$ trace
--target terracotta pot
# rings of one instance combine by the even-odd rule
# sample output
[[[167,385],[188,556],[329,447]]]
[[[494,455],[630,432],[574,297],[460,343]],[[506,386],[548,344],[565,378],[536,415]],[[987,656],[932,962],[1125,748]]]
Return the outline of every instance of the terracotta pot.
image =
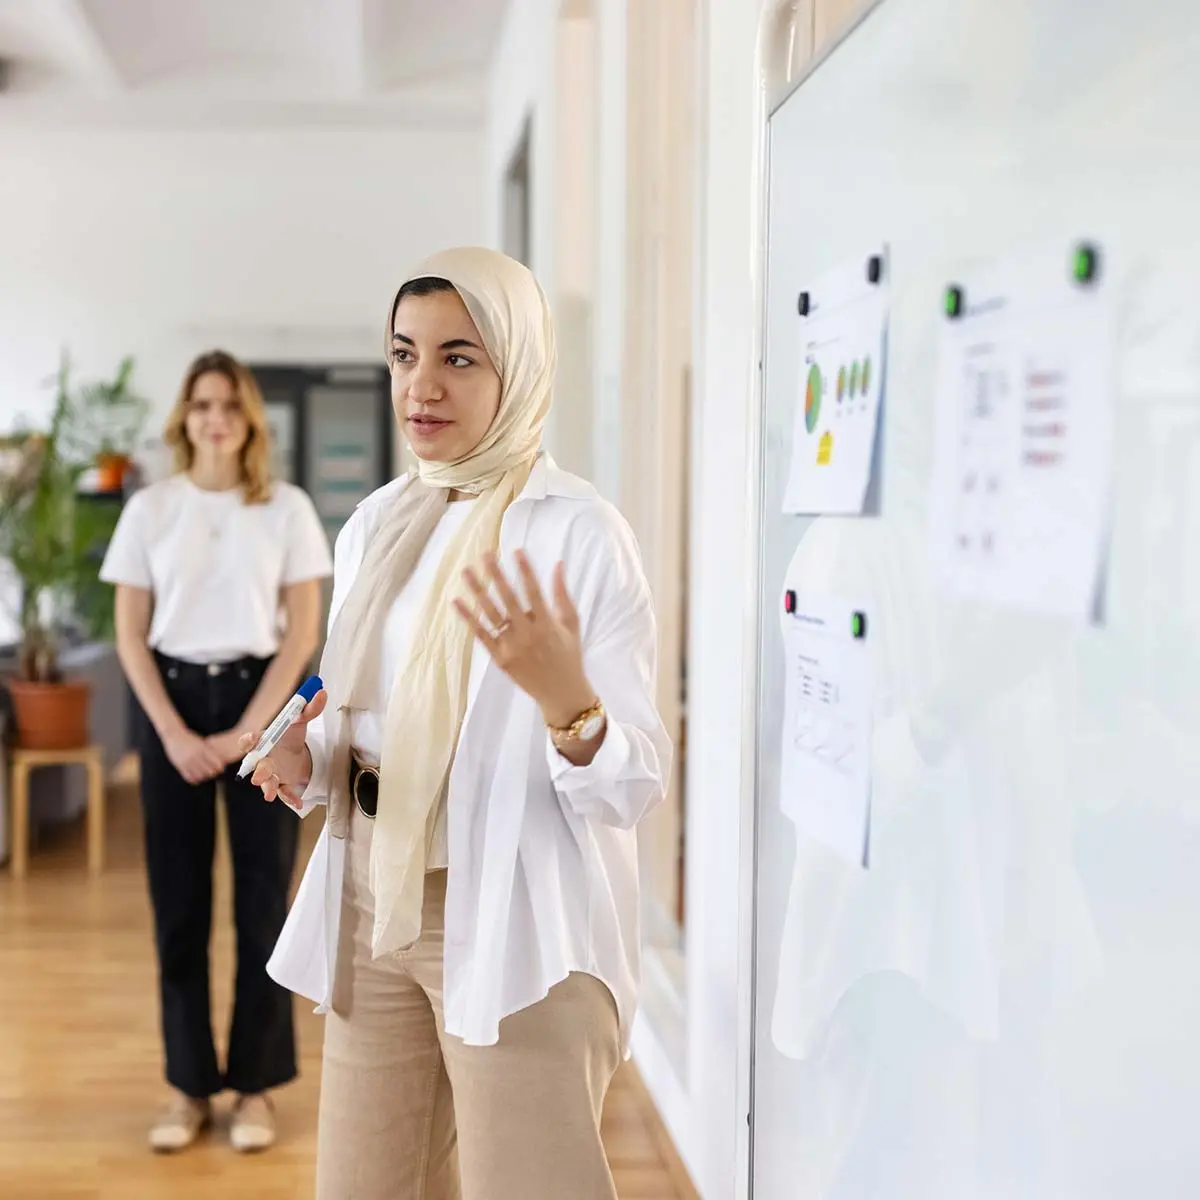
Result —
[[[128,456],[117,454],[101,454],[96,458],[97,476],[96,486],[98,490],[108,492],[117,492],[122,490],[125,474],[130,462]]]
[[[89,719],[90,682],[84,680],[70,680],[57,683],[33,682],[10,677],[5,683],[12,697],[18,746],[28,749],[75,749],[89,744]]]

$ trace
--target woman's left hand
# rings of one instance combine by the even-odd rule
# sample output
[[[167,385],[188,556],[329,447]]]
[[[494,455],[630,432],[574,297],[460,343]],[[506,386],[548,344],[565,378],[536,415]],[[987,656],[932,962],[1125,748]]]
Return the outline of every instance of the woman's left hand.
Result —
[[[563,563],[557,565],[553,575],[553,604],[547,604],[525,552],[516,552],[518,572],[529,607],[524,607],[493,553],[484,559],[485,582],[472,568],[463,572],[465,581],[476,603],[474,610],[462,599],[455,599],[455,607],[499,667],[539,705],[547,725],[565,728],[595,703],[596,694],[588,682],[584,668],[579,616],[567,591]]]

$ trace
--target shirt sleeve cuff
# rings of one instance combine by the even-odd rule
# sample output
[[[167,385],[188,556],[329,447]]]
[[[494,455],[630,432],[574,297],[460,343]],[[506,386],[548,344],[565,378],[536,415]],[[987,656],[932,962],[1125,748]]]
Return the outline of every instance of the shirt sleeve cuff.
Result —
[[[620,774],[629,756],[630,748],[628,737],[620,724],[608,718],[604,739],[591,762],[584,766],[576,765],[559,753],[547,731],[546,738],[547,758],[552,781],[556,788],[565,791],[573,791],[580,788],[592,788],[599,784],[614,782]]]

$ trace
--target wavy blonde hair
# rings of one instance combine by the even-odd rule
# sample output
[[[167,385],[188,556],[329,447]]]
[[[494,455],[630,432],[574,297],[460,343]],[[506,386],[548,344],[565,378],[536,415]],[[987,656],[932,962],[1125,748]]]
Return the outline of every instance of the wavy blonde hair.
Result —
[[[225,377],[234,389],[249,427],[247,439],[240,452],[243,496],[246,503],[265,503],[271,496],[270,455],[270,436],[262,393],[251,371],[233,356],[222,350],[214,350],[198,356],[188,367],[174,407],[164,427],[164,440],[174,451],[176,471],[189,471],[194,459],[194,449],[186,434],[187,411],[197,379],[206,373],[215,372]]]

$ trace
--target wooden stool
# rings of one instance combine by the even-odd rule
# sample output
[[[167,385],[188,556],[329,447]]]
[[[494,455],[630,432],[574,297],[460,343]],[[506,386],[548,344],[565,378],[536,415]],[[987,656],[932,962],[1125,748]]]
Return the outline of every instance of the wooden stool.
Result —
[[[102,746],[90,745],[81,748],[61,750],[42,750],[14,748],[11,754],[11,777],[12,835],[11,867],[14,878],[23,878],[27,871],[29,848],[29,778],[32,768],[51,765],[81,765],[86,768],[88,777],[87,804],[87,823],[88,865],[90,874],[99,874],[103,868],[105,824],[105,787]]]

